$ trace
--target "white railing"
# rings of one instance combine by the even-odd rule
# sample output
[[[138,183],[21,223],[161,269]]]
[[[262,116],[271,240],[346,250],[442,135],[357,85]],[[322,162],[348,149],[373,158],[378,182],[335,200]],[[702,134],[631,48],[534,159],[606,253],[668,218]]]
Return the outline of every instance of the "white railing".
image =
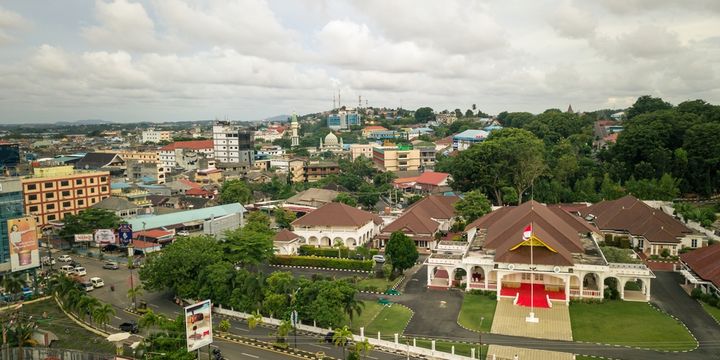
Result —
[[[550,308],[552,308],[552,303],[550,298],[548,294],[546,294],[546,300]]]
[[[519,300],[519,293],[516,293],[515,298],[514,296],[513,304],[516,305],[517,305],[517,304]]]
[[[374,346],[410,354],[413,356],[421,356],[447,360],[471,360],[475,357],[468,357],[439,351],[435,350],[435,340],[431,340],[431,349],[400,343],[400,334],[393,334],[395,341],[382,340],[379,332],[376,337],[365,336],[363,327],[360,335],[353,334],[353,341],[358,342],[366,340]],[[247,319],[252,314],[216,307],[212,309],[214,313],[243,319]],[[303,331],[324,335],[331,329],[308,325],[298,324],[297,329]],[[278,326],[281,320],[263,317],[263,323]]]

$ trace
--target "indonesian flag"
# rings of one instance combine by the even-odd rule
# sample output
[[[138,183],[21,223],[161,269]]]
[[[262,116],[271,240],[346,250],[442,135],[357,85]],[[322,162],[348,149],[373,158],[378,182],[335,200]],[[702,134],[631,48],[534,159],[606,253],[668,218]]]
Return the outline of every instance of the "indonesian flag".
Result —
[[[532,224],[530,224],[524,229],[523,234],[523,240],[528,240],[532,235]]]

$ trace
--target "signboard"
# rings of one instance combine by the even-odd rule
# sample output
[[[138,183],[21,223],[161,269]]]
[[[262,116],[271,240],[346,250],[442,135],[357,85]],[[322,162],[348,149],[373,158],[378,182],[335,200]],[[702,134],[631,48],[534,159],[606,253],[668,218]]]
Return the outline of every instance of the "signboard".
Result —
[[[95,233],[95,242],[98,244],[114,244],[115,242],[115,236],[113,230],[109,229],[98,229]]]
[[[132,241],[133,236],[132,225],[130,224],[120,224],[119,228],[118,229],[118,234],[120,242],[123,246],[128,246]]]
[[[21,218],[7,220],[8,231],[9,237],[11,270],[12,272],[24,270],[40,266],[40,260],[38,238],[38,233],[36,225],[36,221],[34,217],[25,217]]]
[[[185,307],[185,320],[186,330],[187,350],[190,352],[196,350],[213,342],[211,314],[211,300],[206,300],[195,304]]]
[[[292,310],[290,318],[292,327],[297,327],[298,323],[298,313],[296,310]]]
[[[74,237],[74,241],[77,242],[92,242],[93,240],[93,234],[75,234]]]

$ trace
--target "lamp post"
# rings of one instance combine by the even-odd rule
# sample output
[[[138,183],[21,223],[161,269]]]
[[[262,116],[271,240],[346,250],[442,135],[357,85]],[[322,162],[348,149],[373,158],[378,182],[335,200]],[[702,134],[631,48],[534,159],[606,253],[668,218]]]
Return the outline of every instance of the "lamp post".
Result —
[[[484,321],[484,317],[481,317],[480,321],[479,338],[479,355],[478,359],[480,360],[483,359],[482,356],[483,352],[482,347],[482,325]]]

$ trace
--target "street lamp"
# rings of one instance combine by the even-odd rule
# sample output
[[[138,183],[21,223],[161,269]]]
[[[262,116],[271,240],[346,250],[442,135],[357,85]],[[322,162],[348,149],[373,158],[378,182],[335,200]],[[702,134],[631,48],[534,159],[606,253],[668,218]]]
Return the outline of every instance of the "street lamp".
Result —
[[[479,338],[479,355],[478,359],[480,360],[483,359],[482,356],[482,325],[484,321],[484,317],[481,317],[480,321]]]

